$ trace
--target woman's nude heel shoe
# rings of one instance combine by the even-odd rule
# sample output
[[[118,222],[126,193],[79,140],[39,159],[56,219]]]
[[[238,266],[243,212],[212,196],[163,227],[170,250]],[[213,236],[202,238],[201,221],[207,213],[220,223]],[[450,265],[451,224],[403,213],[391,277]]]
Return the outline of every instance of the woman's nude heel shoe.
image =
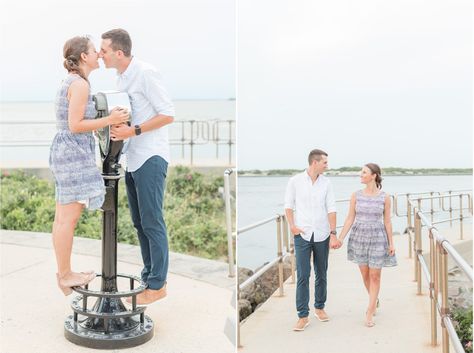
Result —
[[[372,318],[372,320],[367,320],[367,317],[366,320],[365,324],[367,327],[371,327],[375,326],[375,323]],[[368,312],[367,310],[366,313],[366,317],[368,313]],[[373,317],[375,314],[374,312]]]

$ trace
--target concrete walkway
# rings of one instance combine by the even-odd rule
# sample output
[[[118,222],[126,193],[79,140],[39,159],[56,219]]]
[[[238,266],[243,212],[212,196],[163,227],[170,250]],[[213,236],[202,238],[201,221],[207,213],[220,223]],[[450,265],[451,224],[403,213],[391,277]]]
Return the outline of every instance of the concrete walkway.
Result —
[[[1,322],[0,351],[7,353],[62,353],[85,352],[97,350],[76,346],[65,339],[63,335],[63,323],[66,316],[71,314],[70,302],[74,295],[65,298],[56,286],[56,262],[49,234],[7,231],[2,230],[0,239],[1,269]],[[155,325],[155,333],[153,339],[141,346],[129,349],[111,350],[115,352],[191,353],[196,352],[234,352],[235,348],[223,332],[226,319],[235,315],[235,310],[230,306],[235,280],[227,277],[227,264],[178,254],[170,254],[170,273],[168,279],[168,299],[147,307],[146,314],[151,317]],[[93,269],[97,272],[101,272],[101,241],[76,237],[74,241],[73,268],[77,270]],[[118,272],[139,275],[142,266],[138,246],[118,244]],[[91,290],[100,285],[100,281],[96,279],[97,284],[91,285]]]
[[[297,319],[295,308],[295,286],[290,277],[285,284],[283,297],[278,297],[278,291],[254,313],[241,324],[241,347],[238,352],[247,353],[273,353],[280,352],[303,353],[340,353],[344,352],[357,353],[437,353],[442,351],[440,344],[436,347],[430,346],[430,302],[427,290],[428,286],[423,277],[423,295],[416,295],[416,284],[413,280],[413,259],[408,259],[408,242],[405,236],[395,236],[394,240],[397,252],[398,267],[383,269],[380,296],[380,307],[375,318],[376,325],[368,329],[364,324],[368,296],[362,282],[357,265],[346,260],[346,244],[340,250],[331,250],[329,261],[328,280],[328,298],[325,309],[332,319],[328,322],[319,322],[311,310],[310,317],[310,324],[304,332],[293,332],[292,329]],[[472,225],[468,225],[465,234],[469,234],[472,250]],[[438,344],[441,339],[440,328],[438,334]],[[315,295],[312,289],[310,299]],[[458,242],[454,237],[452,243]],[[314,283],[314,277],[310,283]]]

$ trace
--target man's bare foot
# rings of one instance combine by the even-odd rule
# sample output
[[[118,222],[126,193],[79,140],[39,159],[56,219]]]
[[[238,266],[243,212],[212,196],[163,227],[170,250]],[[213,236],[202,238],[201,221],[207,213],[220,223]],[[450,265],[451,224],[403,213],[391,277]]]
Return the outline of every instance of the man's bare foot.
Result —
[[[326,322],[329,321],[329,317],[324,310],[325,309],[315,309],[315,315],[318,319],[318,320],[322,322]]]
[[[309,321],[308,317],[303,317],[305,318],[299,318],[295,326],[294,325],[293,331],[304,331],[305,328],[309,325]]]

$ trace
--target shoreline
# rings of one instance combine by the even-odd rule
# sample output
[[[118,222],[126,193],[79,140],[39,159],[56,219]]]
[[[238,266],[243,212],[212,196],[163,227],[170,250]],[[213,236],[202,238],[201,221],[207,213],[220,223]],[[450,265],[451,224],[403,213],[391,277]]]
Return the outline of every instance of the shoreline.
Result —
[[[383,176],[405,176],[409,177],[418,176],[472,176],[472,173],[415,173],[411,174],[403,173],[388,173]],[[238,174],[238,177],[290,177],[296,174],[255,174],[247,173],[245,174]],[[339,174],[323,173],[327,176],[334,177],[358,177],[360,173],[348,174]]]

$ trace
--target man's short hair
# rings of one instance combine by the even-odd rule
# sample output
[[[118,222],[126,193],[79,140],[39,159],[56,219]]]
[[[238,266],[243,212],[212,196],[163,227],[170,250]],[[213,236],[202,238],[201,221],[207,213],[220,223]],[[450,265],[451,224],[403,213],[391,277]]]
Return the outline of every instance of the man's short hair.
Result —
[[[120,29],[113,29],[102,34],[102,39],[111,39],[111,46],[114,51],[121,50],[127,58],[131,56],[132,43],[130,36],[126,30]]]
[[[327,157],[328,155],[327,153],[321,150],[317,149],[313,149],[309,154],[308,158],[308,162],[310,166],[312,164],[314,160],[320,161],[323,155]]]

